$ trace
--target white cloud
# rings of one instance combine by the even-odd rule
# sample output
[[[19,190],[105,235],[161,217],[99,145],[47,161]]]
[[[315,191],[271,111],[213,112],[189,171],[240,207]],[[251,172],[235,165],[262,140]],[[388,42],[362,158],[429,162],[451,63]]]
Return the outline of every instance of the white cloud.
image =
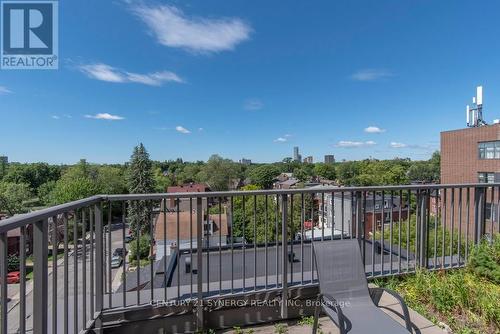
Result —
[[[188,134],[192,132],[182,126],[178,125],[180,126],[176,126],[175,130],[181,133],[186,134]]]
[[[248,39],[252,30],[250,26],[242,20],[238,18],[222,18],[218,19],[194,17],[188,17],[179,9],[173,6],[165,5],[150,6],[142,5],[136,5],[131,8],[133,13],[137,15],[148,27],[155,36],[160,44],[167,46],[185,49],[193,52],[204,53],[217,52],[234,49],[236,45]]]
[[[102,81],[118,83],[138,83],[153,86],[161,86],[163,83],[170,82],[184,83],[183,79],[174,73],[169,71],[163,71],[146,74],[142,74],[124,71],[103,63],[99,63],[95,64],[91,64],[79,66],[80,71],[87,75],[90,78]]]
[[[391,142],[390,145],[391,148],[404,148],[408,147],[408,145],[403,143],[395,142]]]
[[[376,145],[376,142],[372,141],[364,141],[366,142],[360,141],[340,141],[334,146],[345,148],[352,148],[365,147],[372,146]]]
[[[363,69],[356,72],[351,75],[351,79],[357,81],[374,81],[382,79],[385,79],[393,76],[393,73],[387,70],[383,69]]]
[[[244,109],[252,111],[259,110],[263,108],[263,104],[261,100],[259,99],[249,99],[245,101],[244,105]]]
[[[279,137],[273,141],[276,142],[281,143],[286,142],[288,141],[287,137]]]
[[[204,128],[200,127],[199,129],[198,127],[198,131],[202,132],[203,130],[204,132]]]
[[[66,118],[68,119],[72,118],[72,116],[68,114],[65,114],[61,115],[53,115],[49,116],[53,119],[54,119],[58,120],[62,118]]]
[[[3,95],[12,93],[12,91],[8,89],[8,88],[4,86],[0,86],[0,95]]]
[[[376,126],[369,126],[363,130],[368,133],[382,133],[386,131],[385,129],[380,128]]]
[[[102,120],[108,120],[113,121],[118,120],[122,120],[125,118],[117,115],[113,115],[108,113],[99,113],[95,115],[85,115],[84,117],[86,118]]]

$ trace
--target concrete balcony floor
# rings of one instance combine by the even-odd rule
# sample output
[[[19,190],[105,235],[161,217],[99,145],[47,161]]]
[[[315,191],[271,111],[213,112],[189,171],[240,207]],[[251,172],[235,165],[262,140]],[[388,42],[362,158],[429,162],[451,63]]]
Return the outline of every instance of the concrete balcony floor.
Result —
[[[242,327],[243,333],[266,334],[273,334],[277,333],[276,324],[281,324],[287,328],[285,333],[292,334],[312,333],[312,326],[298,324],[297,320],[289,321],[278,322],[274,324],[269,324],[257,326]],[[413,327],[413,333],[418,334],[441,334],[448,333],[446,330],[439,327],[412,309],[409,309],[410,317]],[[401,314],[401,308],[398,302],[391,296],[385,293],[384,293],[380,302],[383,311],[404,327],[404,321],[396,314]],[[328,317],[322,316],[319,321],[321,333],[318,329],[318,333],[331,334],[338,334],[339,330],[335,325]],[[237,330],[227,330],[219,331],[216,333],[233,334],[237,334]]]

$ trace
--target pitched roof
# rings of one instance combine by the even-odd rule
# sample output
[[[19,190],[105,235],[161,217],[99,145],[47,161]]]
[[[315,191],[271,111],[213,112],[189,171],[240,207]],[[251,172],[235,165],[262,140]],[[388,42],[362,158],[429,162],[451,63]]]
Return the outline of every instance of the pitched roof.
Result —
[[[165,227],[166,225],[166,230],[167,240],[177,239],[177,215],[179,218],[179,239],[182,240],[196,238],[197,232],[197,216],[196,211],[191,212],[187,211],[182,211],[180,212],[167,212],[166,214],[160,213],[156,221],[155,234],[155,238],[157,241],[164,240],[164,235]],[[213,222],[214,226],[214,231],[213,235],[228,235],[229,228],[228,227],[228,218],[226,213],[221,213],[219,222],[219,214],[209,214],[209,220]],[[191,233],[190,224],[192,229],[192,236]]]
[[[210,191],[210,189],[208,185],[204,183],[188,183],[190,184],[186,184],[178,186],[170,186],[167,188],[167,192],[170,193],[182,193],[184,192],[188,193],[193,192],[205,192]]]

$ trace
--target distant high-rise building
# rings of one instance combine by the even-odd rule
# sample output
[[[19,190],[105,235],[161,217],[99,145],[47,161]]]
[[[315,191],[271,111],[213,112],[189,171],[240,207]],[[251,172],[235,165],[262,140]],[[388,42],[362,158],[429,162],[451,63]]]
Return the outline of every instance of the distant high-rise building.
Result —
[[[251,165],[252,162],[251,159],[247,159],[243,158],[240,161],[239,159],[239,163],[243,165]]]
[[[335,162],[335,158],[334,155],[325,155],[324,158],[324,163],[333,163]]]
[[[304,163],[313,163],[313,156],[309,156],[305,158],[304,159]]]
[[[294,161],[302,162],[302,158],[299,152],[299,147],[297,146],[296,145],[293,149],[293,153]]]

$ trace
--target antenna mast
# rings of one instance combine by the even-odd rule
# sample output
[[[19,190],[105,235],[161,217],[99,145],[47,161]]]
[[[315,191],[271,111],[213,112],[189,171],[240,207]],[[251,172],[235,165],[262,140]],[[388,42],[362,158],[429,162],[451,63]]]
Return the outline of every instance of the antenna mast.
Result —
[[[488,124],[484,121],[482,112],[483,106],[483,86],[478,86],[476,90],[476,96],[472,98],[472,106],[466,105],[466,111],[467,127],[479,127]]]

